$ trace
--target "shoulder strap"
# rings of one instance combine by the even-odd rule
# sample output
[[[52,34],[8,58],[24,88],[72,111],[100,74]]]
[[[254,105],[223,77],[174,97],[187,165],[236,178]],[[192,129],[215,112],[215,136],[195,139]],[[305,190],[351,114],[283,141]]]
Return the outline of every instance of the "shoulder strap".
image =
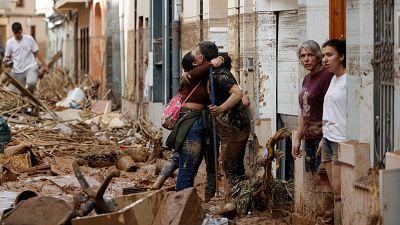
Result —
[[[188,99],[197,88],[200,84],[202,81],[200,80],[199,82],[193,89],[181,104],[183,105]]]

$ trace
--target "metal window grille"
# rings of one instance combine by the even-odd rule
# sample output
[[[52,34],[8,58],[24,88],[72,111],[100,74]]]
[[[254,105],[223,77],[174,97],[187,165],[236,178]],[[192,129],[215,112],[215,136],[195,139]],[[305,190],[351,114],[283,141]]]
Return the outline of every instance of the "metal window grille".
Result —
[[[374,137],[375,141],[375,162],[382,162],[386,152],[393,151],[394,145],[394,57],[394,4],[393,0],[374,0],[374,58],[373,62],[374,68],[374,100],[375,128],[375,133]]]

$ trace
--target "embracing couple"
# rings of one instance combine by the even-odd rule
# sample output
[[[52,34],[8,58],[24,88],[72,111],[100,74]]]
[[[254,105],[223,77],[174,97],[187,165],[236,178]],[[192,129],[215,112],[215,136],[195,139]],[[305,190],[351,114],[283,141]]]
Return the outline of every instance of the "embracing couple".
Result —
[[[206,203],[214,196],[216,191],[215,160],[213,145],[211,117],[216,118],[218,140],[221,144],[221,149],[223,169],[226,175],[230,193],[233,186],[245,176],[245,172],[243,160],[247,141],[250,133],[250,121],[245,108],[249,103],[248,99],[240,88],[231,72],[231,59],[227,54],[218,56],[218,48],[213,42],[205,41],[199,43],[195,51],[188,52],[182,59],[182,66],[185,71],[182,75],[179,91],[183,95],[183,99],[189,96],[183,105],[178,121],[167,140],[166,145],[174,150],[174,154],[164,166],[154,186],[156,188],[160,188],[166,179],[179,167],[176,188],[176,192],[193,186],[195,177],[203,157],[206,161],[207,179],[205,198]],[[211,106],[210,95],[210,67],[213,67],[212,74],[215,93],[215,106]]]

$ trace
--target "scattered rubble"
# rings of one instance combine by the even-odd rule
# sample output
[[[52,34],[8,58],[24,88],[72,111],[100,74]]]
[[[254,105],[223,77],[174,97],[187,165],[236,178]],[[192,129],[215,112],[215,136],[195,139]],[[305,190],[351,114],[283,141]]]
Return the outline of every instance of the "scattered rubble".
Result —
[[[12,137],[0,157],[0,212],[12,206],[16,207],[2,219],[3,224],[15,224],[26,219],[31,224],[61,224],[69,222],[73,224],[126,224],[134,218],[136,224],[163,224],[162,220],[172,224],[226,224],[230,224],[237,214],[236,207],[220,207],[212,213],[202,204],[194,189],[188,189],[182,192],[174,193],[175,182],[173,178],[168,179],[162,191],[148,191],[154,182],[163,165],[169,157],[168,152],[162,151],[162,131],[156,128],[140,113],[135,121],[125,115],[112,110],[112,101],[99,99],[99,85],[88,76],[76,86],[65,71],[55,67],[51,73],[44,76],[40,81],[40,86],[35,95],[30,94],[20,87],[22,95],[10,92],[0,86],[0,113],[6,120],[12,131]],[[60,100],[65,99],[74,88],[85,95],[78,100],[71,101],[66,105],[56,105]],[[15,195],[28,190],[40,196],[32,196],[17,207],[14,203]],[[37,208],[41,208],[41,214],[29,214],[25,217],[14,216]],[[48,219],[48,210],[53,212],[55,208],[61,211]],[[205,189],[197,185],[196,190],[201,192]],[[142,215],[143,210],[150,213],[148,217]],[[33,216],[39,220],[35,222],[28,219]],[[205,217],[204,208],[209,214]],[[55,205],[49,208],[43,205]],[[78,172],[77,163],[81,165]],[[222,202],[220,198],[214,202]],[[203,174],[201,179],[206,180]],[[267,163],[272,158],[268,157]]]
[[[142,116],[137,120],[131,120],[125,115],[112,111],[111,101],[103,100],[98,100],[98,85],[89,78],[80,82],[84,95],[83,102],[79,102],[79,109],[72,109],[55,105],[57,101],[66,97],[68,92],[75,87],[64,71],[57,68],[40,80],[41,84],[35,96],[20,85],[22,95],[13,93],[0,86],[0,114],[4,117],[12,131],[12,138],[5,147],[4,154],[0,154],[0,192],[6,191],[20,192],[28,189],[47,195],[58,195],[67,200],[80,191],[80,186],[73,173],[72,163],[76,160],[83,164],[82,171],[87,175],[89,183],[95,188],[99,186],[99,182],[105,178],[104,174],[112,168],[121,167],[125,172],[105,191],[107,195],[114,196],[122,194],[122,189],[136,183],[143,187],[150,186],[155,178],[155,174],[144,175],[140,168],[145,166],[150,157],[159,155],[151,152],[161,152],[161,131],[156,129]],[[96,108],[91,110],[92,100]]]

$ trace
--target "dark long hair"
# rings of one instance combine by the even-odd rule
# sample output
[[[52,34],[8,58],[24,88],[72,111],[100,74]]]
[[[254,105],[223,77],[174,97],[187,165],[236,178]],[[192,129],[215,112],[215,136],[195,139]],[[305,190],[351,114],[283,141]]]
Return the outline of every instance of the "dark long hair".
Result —
[[[343,60],[341,62],[345,69],[346,67],[346,40],[332,39],[329,40],[323,44],[322,48],[324,48],[328,46],[333,47],[339,54],[339,56],[343,56]]]
[[[226,53],[220,53],[219,56],[222,56],[224,59],[224,63],[220,66],[223,67],[229,70],[230,71],[232,67],[232,60],[230,56]]]
[[[194,60],[195,62],[195,57],[190,50],[189,52],[184,55],[181,62],[182,67],[185,72],[189,72],[191,70],[195,68],[195,66],[193,64]]]

